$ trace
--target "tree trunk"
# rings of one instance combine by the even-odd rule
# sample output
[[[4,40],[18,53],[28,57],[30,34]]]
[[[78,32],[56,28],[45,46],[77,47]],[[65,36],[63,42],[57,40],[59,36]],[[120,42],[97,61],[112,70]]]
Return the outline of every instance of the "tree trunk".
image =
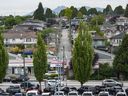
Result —
[[[42,91],[41,82],[39,82],[40,87],[39,88],[39,94],[42,94]]]
[[[82,88],[83,85],[83,82],[80,82]]]

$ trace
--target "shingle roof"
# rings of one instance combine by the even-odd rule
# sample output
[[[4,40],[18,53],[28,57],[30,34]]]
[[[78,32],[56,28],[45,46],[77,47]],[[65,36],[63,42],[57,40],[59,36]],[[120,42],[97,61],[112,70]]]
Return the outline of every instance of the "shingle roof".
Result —
[[[37,37],[36,32],[6,32],[3,34],[4,38],[8,39],[13,38],[36,38]]]
[[[112,37],[111,39],[122,39],[125,35],[125,33],[123,32],[117,35]]]

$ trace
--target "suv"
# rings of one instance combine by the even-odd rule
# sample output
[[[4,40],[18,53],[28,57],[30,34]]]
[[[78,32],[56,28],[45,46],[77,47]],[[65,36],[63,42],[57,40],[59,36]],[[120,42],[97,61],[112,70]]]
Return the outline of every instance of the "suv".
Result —
[[[123,83],[121,82],[115,81],[117,80],[110,79],[106,79],[102,81],[102,85],[105,86],[111,86],[109,87],[114,86],[119,86],[123,87]]]

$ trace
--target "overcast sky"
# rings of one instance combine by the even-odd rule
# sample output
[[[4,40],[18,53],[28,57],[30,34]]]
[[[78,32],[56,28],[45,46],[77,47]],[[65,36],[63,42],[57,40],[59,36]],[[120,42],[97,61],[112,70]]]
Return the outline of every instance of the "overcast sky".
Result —
[[[35,10],[38,6],[39,2],[42,2],[43,7],[48,7],[52,9],[57,8],[55,7],[63,5],[68,7],[71,6],[79,7],[83,6],[98,7],[105,8],[107,4],[109,4],[113,7],[111,8],[114,8],[119,5],[122,5],[124,9],[126,6],[127,3],[128,5],[128,0],[0,0],[0,15],[7,15],[11,14],[16,15],[24,15],[29,13]]]

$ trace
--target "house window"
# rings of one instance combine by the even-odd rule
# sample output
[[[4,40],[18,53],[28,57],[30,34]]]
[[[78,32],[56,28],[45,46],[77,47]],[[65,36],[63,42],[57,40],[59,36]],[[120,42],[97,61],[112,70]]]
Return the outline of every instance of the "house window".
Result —
[[[6,39],[6,43],[8,40],[9,39]]]
[[[15,41],[14,37],[12,40],[13,41]]]
[[[26,38],[26,42],[31,42],[31,38],[28,38],[27,40]]]

